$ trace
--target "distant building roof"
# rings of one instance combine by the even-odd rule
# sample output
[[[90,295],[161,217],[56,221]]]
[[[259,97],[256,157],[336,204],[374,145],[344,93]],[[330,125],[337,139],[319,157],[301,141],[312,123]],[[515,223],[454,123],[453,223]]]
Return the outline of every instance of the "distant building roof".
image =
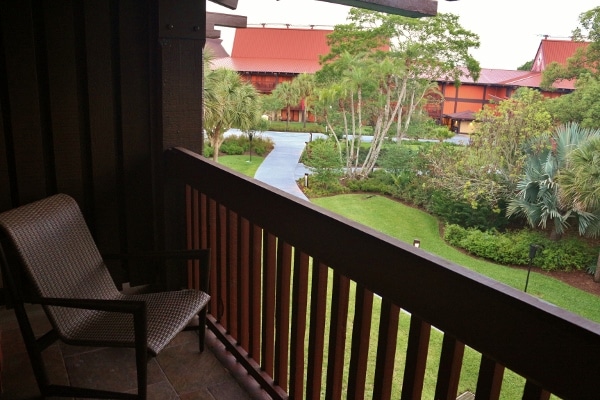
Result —
[[[276,73],[287,74],[314,73],[321,68],[319,62],[320,56],[330,53],[326,37],[334,31],[322,29],[257,27],[236,29],[231,57],[227,56],[219,41],[210,45],[222,49],[213,62],[213,67],[224,67],[240,72]],[[492,69],[482,68],[479,79],[475,82],[465,74],[460,80],[465,84],[539,88],[542,77],[542,71],[553,61],[563,64],[580,48],[586,47],[589,43],[566,40],[557,40],[544,38],[541,42],[535,57],[531,71]],[[574,89],[574,81],[563,80],[553,84],[556,89],[570,91]],[[438,82],[451,82],[439,78]]]
[[[467,110],[469,111],[456,112],[458,113],[445,114],[446,117],[449,117],[455,120],[462,120],[471,121],[475,119],[475,112],[473,111]]]
[[[215,60],[212,66],[229,68],[241,72],[301,73],[313,73],[320,70],[319,57],[330,52],[327,43],[327,37],[333,30],[313,29],[281,28],[246,28],[236,30],[231,57]]]
[[[479,78],[476,82],[471,78],[465,75],[461,79],[461,83],[482,85],[505,86],[519,86],[535,88],[539,88],[543,73],[535,71],[506,70],[496,69],[488,69],[482,68],[480,74]],[[555,89],[564,90],[574,90],[574,81],[560,80],[553,85]]]
[[[562,65],[566,65],[567,59],[573,56],[578,49],[587,47],[589,43],[569,40],[565,40],[543,39],[540,43],[538,50],[534,59],[534,62],[531,71],[540,72],[546,69],[549,64],[553,62],[556,62]]]
[[[222,41],[221,39],[217,39],[207,38],[206,40],[205,49],[210,49],[214,58],[216,59],[228,57],[230,56],[222,45]]]

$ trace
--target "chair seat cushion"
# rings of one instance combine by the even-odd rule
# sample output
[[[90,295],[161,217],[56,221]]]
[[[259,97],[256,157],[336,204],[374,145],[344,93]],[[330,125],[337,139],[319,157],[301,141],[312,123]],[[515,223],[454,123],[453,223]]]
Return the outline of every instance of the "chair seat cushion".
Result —
[[[133,295],[122,295],[116,300],[130,300],[145,301],[147,309],[147,345],[149,353],[156,355],[205,307],[211,297],[204,292],[192,290],[175,291]],[[87,314],[86,319],[73,330],[69,332],[60,332],[62,340],[71,344],[81,345],[134,347],[134,335],[133,318],[131,314],[96,311]]]

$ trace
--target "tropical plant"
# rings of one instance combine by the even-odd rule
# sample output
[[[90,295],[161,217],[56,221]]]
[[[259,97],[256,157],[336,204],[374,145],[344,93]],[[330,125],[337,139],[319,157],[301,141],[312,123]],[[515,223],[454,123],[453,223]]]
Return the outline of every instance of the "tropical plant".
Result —
[[[297,89],[300,98],[302,113],[302,117],[303,127],[306,127],[307,117],[308,112],[311,108],[312,104],[312,98],[314,94],[315,86],[315,74],[302,73],[295,78],[292,83]]]
[[[489,105],[476,115],[477,119],[476,130],[471,136],[470,146],[465,147],[439,146],[427,154],[430,172],[427,183],[435,189],[447,192],[449,197],[468,203],[474,209],[482,205],[492,208],[497,214],[502,211],[498,205],[506,202],[513,196],[518,182],[522,175],[527,156],[524,150],[524,143],[549,131],[552,126],[552,118],[546,107],[546,102],[538,91],[523,88],[516,91],[512,97],[495,104]]]
[[[581,213],[590,213],[594,217],[587,220],[588,226],[580,226],[580,233],[587,236],[596,237],[600,236],[600,136],[596,136],[588,139],[581,143],[579,147],[571,152],[567,159],[568,167],[560,171],[558,178],[560,186],[559,196],[562,202]],[[593,280],[600,282],[600,254],[599,254]]]
[[[528,88],[519,88],[511,97],[496,104],[484,107],[476,116],[477,122],[476,129],[471,139],[471,148],[478,151],[480,158],[496,165],[496,169],[502,169],[510,176],[520,175],[526,157],[523,151],[523,144],[532,139],[552,129],[552,117],[547,108],[546,100],[539,91]]]
[[[553,224],[552,234],[556,238],[560,237],[570,225],[572,221],[576,221],[579,232],[585,232],[593,222],[595,218],[593,214],[579,207],[575,207],[575,203],[562,201],[559,195],[561,190],[558,179],[559,173],[563,171],[568,172],[568,158],[572,152],[576,150],[580,144],[592,137],[600,137],[600,130],[592,130],[580,127],[576,122],[557,127],[552,135],[546,134],[533,139],[528,143],[527,152],[528,156],[524,173],[517,185],[518,194],[510,201],[507,211],[508,216],[520,216],[525,218],[531,227],[545,229],[549,223]]]
[[[286,128],[289,124],[291,117],[291,107],[299,104],[301,98],[299,88],[288,81],[285,81],[278,84],[272,92],[272,96],[278,99],[287,109]]]
[[[223,141],[225,132],[232,128],[237,128],[247,132],[261,116],[262,110],[259,94],[251,84],[243,81],[236,71],[223,68],[219,68],[206,73],[204,89],[204,126],[207,137],[213,149],[213,160],[218,161],[219,148]]]
[[[285,106],[281,99],[277,98],[272,93],[270,94],[261,96],[264,110],[267,115],[269,116],[271,121],[280,121],[281,111]]]

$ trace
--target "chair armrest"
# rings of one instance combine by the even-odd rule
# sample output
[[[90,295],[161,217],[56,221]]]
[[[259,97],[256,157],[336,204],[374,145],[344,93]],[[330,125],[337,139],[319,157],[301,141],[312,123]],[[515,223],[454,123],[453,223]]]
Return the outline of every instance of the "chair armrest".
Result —
[[[189,250],[176,250],[154,251],[134,253],[110,254],[103,255],[103,258],[109,260],[127,260],[145,258],[151,258],[167,260],[169,259],[190,260],[196,259],[197,260],[201,260],[210,255],[210,249],[191,249]]]
[[[112,312],[117,312],[134,314],[142,312],[145,312],[146,305],[144,301],[128,300],[116,300],[94,299],[82,299],[60,298],[43,298],[37,297],[34,302],[42,305],[93,310]]]
[[[109,254],[102,256],[106,260],[124,260],[126,261],[138,259],[180,260],[198,260],[201,266],[200,271],[201,290],[208,293],[208,287],[210,267],[210,256],[211,250],[207,248],[203,249],[192,249],[174,250],[154,251],[134,253],[114,254]]]

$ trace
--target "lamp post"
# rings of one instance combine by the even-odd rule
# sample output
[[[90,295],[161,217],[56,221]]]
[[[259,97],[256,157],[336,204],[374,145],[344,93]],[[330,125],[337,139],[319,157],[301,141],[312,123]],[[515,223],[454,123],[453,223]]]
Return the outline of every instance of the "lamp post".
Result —
[[[543,247],[542,245],[532,244],[530,244],[529,255],[529,262],[527,276],[525,285],[524,292],[527,292],[528,284],[533,261],[537,253],[537,251]]]
[[[249,162],[251,162],[252,152],[252,143],[254,135],[255,132],[251,130],[249,132],[248,130],[249,144]]]

